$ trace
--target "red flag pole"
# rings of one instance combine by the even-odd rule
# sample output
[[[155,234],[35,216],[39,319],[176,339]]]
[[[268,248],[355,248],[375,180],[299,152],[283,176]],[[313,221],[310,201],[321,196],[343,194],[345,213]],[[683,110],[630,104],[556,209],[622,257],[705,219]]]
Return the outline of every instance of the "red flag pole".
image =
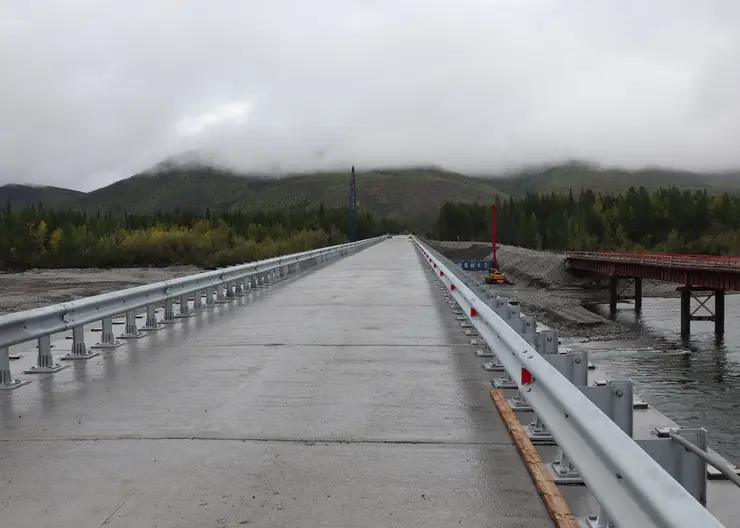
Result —
[[[496,254],[497,248],[497,223],[496,208],[495,204],[491,204],[492,226],[492,267],[498,268],[497,258]]]

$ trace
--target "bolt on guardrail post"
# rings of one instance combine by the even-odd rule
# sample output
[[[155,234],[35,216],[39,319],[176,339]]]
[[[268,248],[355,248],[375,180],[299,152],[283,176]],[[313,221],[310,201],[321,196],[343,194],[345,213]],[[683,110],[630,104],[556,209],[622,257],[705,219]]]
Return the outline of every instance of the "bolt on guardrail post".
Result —
[[[80,325],[72,328],[72,343],[71,352],[62,358],[64,360],[85,360],[97,356],[99,352],[88,351],[84,340],[84,325]]]
[[[122,345],[122,343],[116,340],[113,331],[112,317],[106,317],[101,322],[101,340],[90,348],[96,349],[111,349]]]
[[[67,367],[60,364],[55,364],[51,352],[51,336],[46,335],[38,338],[37,348],[38,346],[37,364],[24,371],[24,373],[30,374],[39,373],[55,373]]]
[[[119,339],[137,339],[143,337],[145,334],[139,331],[137,327],[136,318],[136,310],[128,310],[125,315],[126,319],[124,329],[124,333],[119,336]]]
[[[10,367],[10,356],[8,347],[0,348],[0,390],[11,390],[30,383],[30,381],[21,381],[23,380],[13,378]]]
[[[149,304],[146,308],[146,317],[145,324],[140,330],[149,332],[152,331],[157,331],[165,327],[157,322],[156,313],[156,308],[154,304]]]

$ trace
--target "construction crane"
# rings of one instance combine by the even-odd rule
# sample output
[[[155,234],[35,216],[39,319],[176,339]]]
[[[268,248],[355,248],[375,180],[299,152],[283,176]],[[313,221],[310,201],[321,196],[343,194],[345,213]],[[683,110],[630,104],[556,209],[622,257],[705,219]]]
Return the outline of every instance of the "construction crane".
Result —
[[[497,258],[497,217],[495,204],[491,204],[492,247],[491,266],[489,269],[488,274],[485,278],[485,282],[488,284],[514,284],[509,280],[507,279],[503,272],[499,269]]]

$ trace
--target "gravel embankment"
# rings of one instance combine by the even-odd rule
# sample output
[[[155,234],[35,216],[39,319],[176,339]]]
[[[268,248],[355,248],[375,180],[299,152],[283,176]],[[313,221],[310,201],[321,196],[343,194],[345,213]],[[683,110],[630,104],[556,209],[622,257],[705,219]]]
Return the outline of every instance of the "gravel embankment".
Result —
[[[500,268],[514,284],[503,286],[492,286],[499,294],[520,302],[523,312],[536,316],[545,323],[557,327],[562,335],[572,337],[588,337],[594,339],[636,338],[641,334],[638,330],[628,328],[588,310],[586,306],[608,302],[608,280],[595,274],[581,274],[577,276],[566,269],[565,254],[508,246],[500,246],[497,256]],[[436,248],[452,259],[490,259],[490,244],[465,242],[433,242]],[[643,296],[663,297],[676,295],[675,284],[645,281],[643,285]],[[477,277],[482,280],[486,273],[477,273]],[[622,294],[630,295],[631,287]]]

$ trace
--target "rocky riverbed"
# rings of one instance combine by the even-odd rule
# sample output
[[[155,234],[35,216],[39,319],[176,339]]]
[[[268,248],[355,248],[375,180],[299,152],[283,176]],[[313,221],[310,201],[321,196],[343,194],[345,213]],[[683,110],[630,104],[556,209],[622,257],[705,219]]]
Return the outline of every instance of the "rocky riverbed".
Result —
[[[0,314],[30,309],[80,298],[175,278],[200,272],[198,268],[190,266],[174,266],[166,268],[85,269],[31,270],[21,273],[0,273]]]

